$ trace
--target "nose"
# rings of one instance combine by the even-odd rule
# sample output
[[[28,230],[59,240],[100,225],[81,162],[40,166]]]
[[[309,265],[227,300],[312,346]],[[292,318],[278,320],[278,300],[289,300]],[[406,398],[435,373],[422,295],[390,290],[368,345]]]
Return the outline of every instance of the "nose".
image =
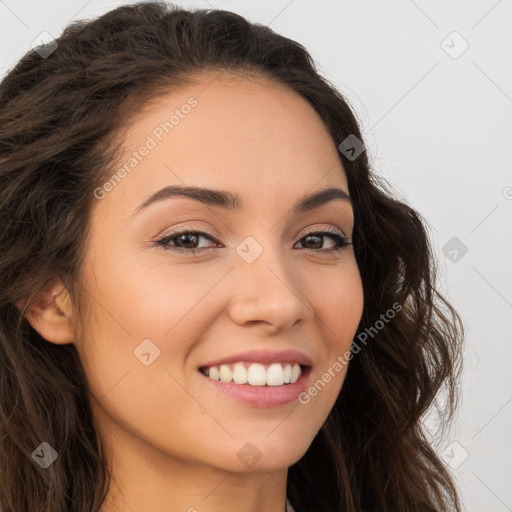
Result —
[[[279,332],[285,330],[300,321],[306,321],[312,318],[313,311],[307,300],[301,287],[300,277],[275,251],[265,250],[258,258],[249,264],[241,258],[237,258],[235,268],[231,274],[234,285],[231,299],[228,308],[231,319],[238,325],[261,324],[273,332]]]

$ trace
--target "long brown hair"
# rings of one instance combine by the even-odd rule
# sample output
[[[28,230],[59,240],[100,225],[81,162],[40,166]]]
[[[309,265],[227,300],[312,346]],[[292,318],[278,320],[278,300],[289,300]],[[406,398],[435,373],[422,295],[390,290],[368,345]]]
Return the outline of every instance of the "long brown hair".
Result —
[[[364,144],[354,113],[342,95],[316,71],[312,58],[300,44],[230,12],[219,10],[186,10],[157,1],[121,6],[92,21],[77,21],[68,26],[46,54],[31,49],[8,73],[0,85],[0,505],[4,512],[96,512],[104,499],[110,478],[88,403],[87,381],[74,344],[59,345],[45,341],[24,317],[37,296],[58,275],[67,285],[76,309],[85,313],[86,298],[81,284],[81,269],[95,189],[112,176],[115,150],[112,140],[134,109],[164,90],[167,94],[205,70],[223,70],[270,79],[301,94],[321,116],[337,146],[351,134]],[[461,511],[453,479],[427,438],[420,419],[444,389],[446,398],[442,419],[446,427],[457,407],[457,383],[461,368],[462,322],[456,311],[436,289],[436,264],[424,221],[415,210],[394,196],[390,186],[371,171],[365,150],[356,158],[340,150],[354,206],[355,222],[352,241],[364,288],[364,312],[355,338],[367,340],[350,362],[344,384],[330,415],[304,456],[288,470],[287,493],[297,512],[364,511],[392,512]],[[44,442],[58,449],[59,457],[46,470],[35,462],[34,451]],[[379,330],[374,324],[397,303],[401,310]]]

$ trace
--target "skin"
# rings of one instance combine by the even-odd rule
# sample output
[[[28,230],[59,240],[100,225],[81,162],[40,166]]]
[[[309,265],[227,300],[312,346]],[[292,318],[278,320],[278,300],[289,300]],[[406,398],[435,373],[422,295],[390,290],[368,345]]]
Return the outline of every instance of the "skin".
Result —
[[[90,238],[82,271],[92,320],[81,329],[65,286],[58,279],[32,309],[28,318],[45,339],[54,343],[75,343],[89,381],[94,421],[107,447],[106,452],[114,479],[101,512],[150,510],[154,512],[220,512],[225,510],[283,512],[285,505],[287,468],[303,456],[332,409],[346,374],[346,366],[306,405],[296,402],[280,407],[258,408],[240,404],[210,388],[196,369],[204,362],[250,349],[296,349],[308,353],[313,361],[312,384],[350,347],[363,312],[363,289],[352,245],[330,254],[324,251],[336,245],[328,235],[305,243],[305,229],[329,226],[351,237],[354,219],[350,202],[335,200],[309,212],[294,215],[290,209],[303,195],[331,186],[349,190],[336,145],[313,108],[295,92],[265,81],[224,75],[212,82],[212,75],[204,73],[191,85],[153,101],[133,118],[126,132],[124,161],[145,142],[155,128],[193,95],[199,103],[147,156],[102,199],[94,201]],[[186,198],[165,199],[132,216],[135,208],[152,193],[170,184],[224,189],[242,196],[244,208],[234,212]],[[155,241],[175,227],[217,231],[217,241],[199,238],[199,248],[214,247],[212,251],[188,256],[155,246]],[[249,265],[234,250],[249,235],[263,247],[263,253]],[[160,356],[146,367],[133,352],[148,337],[160,349]],[[250,468],[242,463],[236,453],[249,441],[261,451],[261,459]]]

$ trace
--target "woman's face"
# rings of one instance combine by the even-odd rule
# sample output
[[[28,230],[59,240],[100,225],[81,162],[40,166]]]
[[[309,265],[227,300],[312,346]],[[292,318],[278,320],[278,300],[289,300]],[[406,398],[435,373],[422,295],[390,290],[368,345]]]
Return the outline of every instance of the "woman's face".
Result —
[[[94,417],[106,438],[112,443],[114,461],[145,460],[153,467],[209,467],[237,473],[275,470],[288,467],[301,458],[326,419],[340,391],[347,370],[333,371],[335,361],[349,350],[363,311],[362,283],[351,244],[337,251],[337,239],[328,233],[307,237],[307,233],[330,229],[351,241],[354,218],[350,202],[340,197],[294,211],[295,205],[311,194],[331,187],[350,192],[336,146],[315,110],[295,92],[260,81],[227,77],[212,82],[213,75],[204,74],[199,82],[151,103],[128,128],[123,154],[115,171],[128,164],[96,194],[84,269],[84,283],[93,316],[83,336],[75,342],[90,384]],[[198,370],[205,364],[226,359],[246,351],[263,351],[271,356],[278,351],[297,351],[309,358],[311,365],[286,399],[287,384],[268,386],[215,382]],[[155,193],[168,186],[199,187],[237,195],[240,203],[236,209],[175,194],[139,207]],[[321,379],[316,395],[300,401],[296,395]],[[190,234],[167,239],[167,248],[155,242],[177,229]],[[243,387],[248,396],[246,401],[225,391]],[[278,355],[275,362],[294,362],[298,355]],[[257,377],[260,366],[248,372]],[[213,234],[195,236],[194,230]],[[321,378],[330,368],[331,379]]]

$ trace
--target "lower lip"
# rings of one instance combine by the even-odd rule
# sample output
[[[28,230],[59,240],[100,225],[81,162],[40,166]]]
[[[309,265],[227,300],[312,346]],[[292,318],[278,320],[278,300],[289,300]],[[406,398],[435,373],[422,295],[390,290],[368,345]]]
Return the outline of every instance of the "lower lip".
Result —
[[[303,370],[301,375],[295,383],[285,384],[278,386],[252,386],[248,384],[224,383],[210,378],[199,371],[199,374],[205,379],[217,390],[243,404],[264,408],[282,406],[293,402],[297,400],[300,393],[304,392],[307,388],[311,373],[311,367],[309,366]]]

